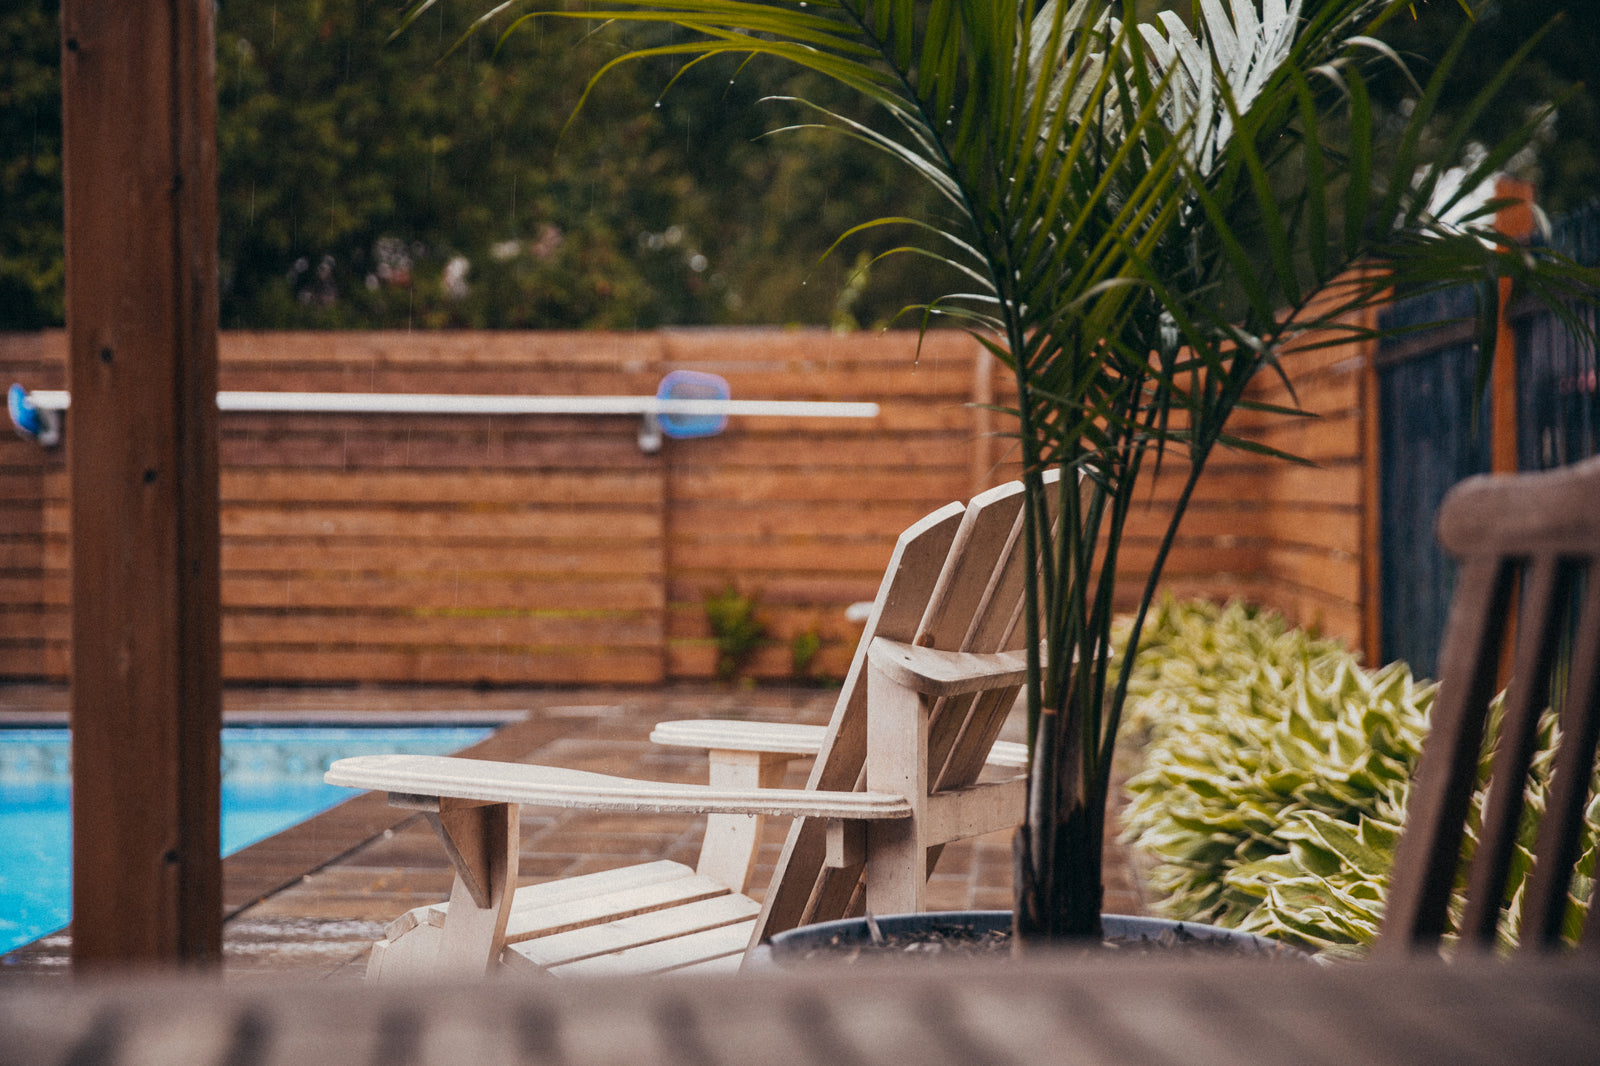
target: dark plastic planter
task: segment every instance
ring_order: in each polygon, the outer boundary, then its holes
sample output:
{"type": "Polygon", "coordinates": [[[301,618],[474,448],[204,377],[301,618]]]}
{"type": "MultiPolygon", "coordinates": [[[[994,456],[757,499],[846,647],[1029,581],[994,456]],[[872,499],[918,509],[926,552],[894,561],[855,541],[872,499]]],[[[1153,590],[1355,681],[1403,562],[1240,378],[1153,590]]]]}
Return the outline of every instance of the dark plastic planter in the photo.
{"type": "MultiPolygon", "coordinates": [[[[1144,950],[1197,948],[1212,952],[1228,947],[1239,956],[1310,959],[1307,954],[1285,944],[1242,931],[1210,925],[1146,917],[1103,914],[1102,925],[1107,938],[1144,950]]],[[[753,951],[749,961],[752,967],[781,969],[810,962],[825,962],[829,953],[847,955],[873,942],[866,918],[852,918],[805,926],[779,933],[753,951]]],[[[995,910],[930,912],[879,917],[875,920],[884,937],[915,937],[918,933],[946,934],[966,929],[983,935],[1012,928],[1012,912],[995,910]]]]}

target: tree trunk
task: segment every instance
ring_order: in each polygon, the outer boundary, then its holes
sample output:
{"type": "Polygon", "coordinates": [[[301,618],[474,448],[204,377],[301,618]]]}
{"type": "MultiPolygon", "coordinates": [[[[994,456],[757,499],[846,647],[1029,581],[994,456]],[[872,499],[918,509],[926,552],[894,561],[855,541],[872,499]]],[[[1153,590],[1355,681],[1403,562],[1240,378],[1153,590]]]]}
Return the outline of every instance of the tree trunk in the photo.
{"type": "Polygon", "coordinates": [[[1098,941],[1101,937],[1102,878],[1101,833],[1094,824],[1090,808],[1079,802],[1066,811],[1052,811],[1059,816],[1053,826],[1024,823],[1014,836],[1014,944],[1017,951],[1074,941],[1098,941]],[[1049,840],[1054,862],[1037,862],[1033,839],[1049,840]]]}

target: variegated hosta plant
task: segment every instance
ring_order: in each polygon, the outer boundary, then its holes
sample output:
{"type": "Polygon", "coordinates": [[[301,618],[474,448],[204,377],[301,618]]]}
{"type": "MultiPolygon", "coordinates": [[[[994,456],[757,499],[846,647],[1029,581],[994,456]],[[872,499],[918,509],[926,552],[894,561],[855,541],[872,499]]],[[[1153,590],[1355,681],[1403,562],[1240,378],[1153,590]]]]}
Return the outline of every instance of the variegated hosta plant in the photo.
{"type": "MultiPolygon", "coordinates": [[[[1124,816],[1127,837],[1158,863],[1150,872],[1151,885],[1166,894],[1159,907],[1171,917],[1208,921],[1286,939],[1334,955],[1360,955],[1377,935],[1410,781],[1415,774],[1435,686],[1414,680],[1403,662],[1365,671],[1343,646],[1287,627],[1280,617],[1232,605],[1169,602],[1161,604],[1144,634],[1131,682],[1127,727],[1146,740],[1143,767],[1129,782],[1130,802],[1124,816]]],[[[1520,901],[1549,773],[1555,716],[1545,715],[1500,935],[1507,946],[1516,940],[1520,901]]],[[[1593,872],[1600,807],[1590,806],[1581,869],[1593,872]]],[[[1572,922],[1581,922],[1590,893],[1587,875],[1572,886],[1572,922]]],[[[1486,792],[1480,787],[1466,834],[1471,849],[1486,792]]],[[[1480,776],[1486,783],[1489,767],[1486,749],[1480,776]]]]}
{"type": "MultiPolygon", "coordinates": [[[[1377,38],[1388,19],[1409,16],[1414,0],[1200,0],[1186,22],[1169,14],[1141,23],[1136,0],[600,0],[566,7],[556,0],[508,0],[486,11],[480,26],[510,15],[508,33],[542,16],[678,28],[680,36],[613,61],[666,56],[684,63],[771,61],[794,64],[841,83],[881,110],[883,122],[869,124],[792,101],[775,102],[887,153],[936,193],[937,207],[925,216],[864,219],[858,228],[896,226],[908,233],[904,252],[929,258],[928,295],[917,320],[947,319],[970,330],[1015,372],[1014,437],[1026,487],[1027,545],[1035,562],[1026,596],[1031,794],[1017,841],[1017,942],[1099,934],[1103,813],[1127,679],[1110,673],[1112,608],[1137,602],[1137,630],[1192,491],[1250,381],[1307,332],[1335,326],[1398,283],[1422,290],[1472,279],[1485,297],[1479,325],[1491,330],[1496,278],[1510,276],[1548,299],[1574,293],[1582,271],[1549,253],[1506,250],[1485,235],[1482,217],[1441,222],[1466,193],[1437,196],[1442,177],[1466,152],[1466,127],[1430,124],[1443,77],[1412,83],[1410,108],[1383,119],[1370,103],[1373,72],[1402,69],[1377,38]],[[1175,506],[1147,579],[1124,598],[1115,589],[1125,519],[1154,466],[1179,482],[1175,506]],[[1351,267],[1381,263],[1388,277],[1351,267]]],[[[1520,135],[1483,153],[1462,188],[1473,188],[1534,133],[1538,115],[1520,135]]],[[[1484,78],[1484,104],[1504,75],[1484,78]]]]}

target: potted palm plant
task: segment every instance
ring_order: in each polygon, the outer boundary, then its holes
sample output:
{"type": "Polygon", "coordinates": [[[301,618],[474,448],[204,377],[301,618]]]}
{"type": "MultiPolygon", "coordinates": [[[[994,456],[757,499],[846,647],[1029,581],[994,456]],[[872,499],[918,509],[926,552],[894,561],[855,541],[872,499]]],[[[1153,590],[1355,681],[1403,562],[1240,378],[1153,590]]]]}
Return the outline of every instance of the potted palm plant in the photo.
{"type": "MultiPolygon", "coordinates": [[[[1303,338],[1360,330],[1358,313],[1398,286],[1421,290],[1472,281],[1480,285],[1480,329],[1493,330],[1495,282],[1505,276],[1553,304],[1582,297],[1595,278],[1554,253],[1501,247],[1486,230],[1496,203],[1463,211],[1471,193],[1538,128],[1468,157],[1466,125],[1431,122],[1445,72],[1420,85],[1378,37],[1387,19],[1412,16],[1413,0],[1197,0],[1190,23],[1169,12],[1142,23],[1134,0],[632,0],[549,11],[510,0],[486,14],[480,25],[516,8],[511,28],[545,16],[676,25],[684,36],[612,61],[671,55],[690,65],[722,55],[788,61],[842,83],[881,107],[888,121],[879,127],[823,111],[816,118],[889,154],[939,194],[936,215],[863,220],[859,227],[904,226],[916,240],[904,250],[933,258],[956,282],[916,310],[959,322],[1015,373],[1014,432],[1025,483],[1028,549],[1035,563],[1026,596],[1031,797],[1016,842],[1015,934],[1020,944],[1100,934],[1102,825],[1129,668],[1110,654],[1120,546],[1132,506],[1155,473],[1179,483],[1153,565],[1133,598],[1133,647],[1190,497],[1217,446],[1251,446],[1228,435],[1229,418],[1247,403],[1245,387],[1303,338]],[[1371,101],[1376,67],[1405,79],[1411,104],[1381,115],[1371,101]]],[[[1486,78],[1478,106],[1485,106],[1507,74],[1486,78]]]]}

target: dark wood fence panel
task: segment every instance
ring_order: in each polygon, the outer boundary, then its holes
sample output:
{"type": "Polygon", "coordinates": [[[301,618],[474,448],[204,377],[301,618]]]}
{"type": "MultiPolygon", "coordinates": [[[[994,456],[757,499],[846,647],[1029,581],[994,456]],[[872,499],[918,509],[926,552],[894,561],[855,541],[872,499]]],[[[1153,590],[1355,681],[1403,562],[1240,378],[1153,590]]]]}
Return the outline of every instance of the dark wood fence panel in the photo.
{"type": "Polygon", "coordinates": [[[1438,545],[1434,535],[1434,516],[1448,489],[1466,476],[1489,471],[1491,464],[1488,397],[1476,401],[1473,390],[1479,356],[1473,343],[1448,344],[1382,365],[1379,407],[1382,415],[1380,504],[1383,518],[1380,609],[1383,659],[1405,659],[1420,676],[1432,676],[1454,583],[1455,566],[1438,545]]]}
{"type": "MultiPolygon", "coordinates": [[[[1594,346],[1568,328],[1552,311],[1524,305],[1514,309],[1511,321],[1517,355],[1518,464],[1521,470],[1541,470],[1569,464],[1600,452],[1600,378],[1594,346]]],[[[1600,264],[1600,202],[1594,202],[1556,222],[1551,235],[1552,244],[1587,265],[1600,264]]],[[[1593,330],[1596,316],[1594,308],[1573,309],[1593,330]]]]}

